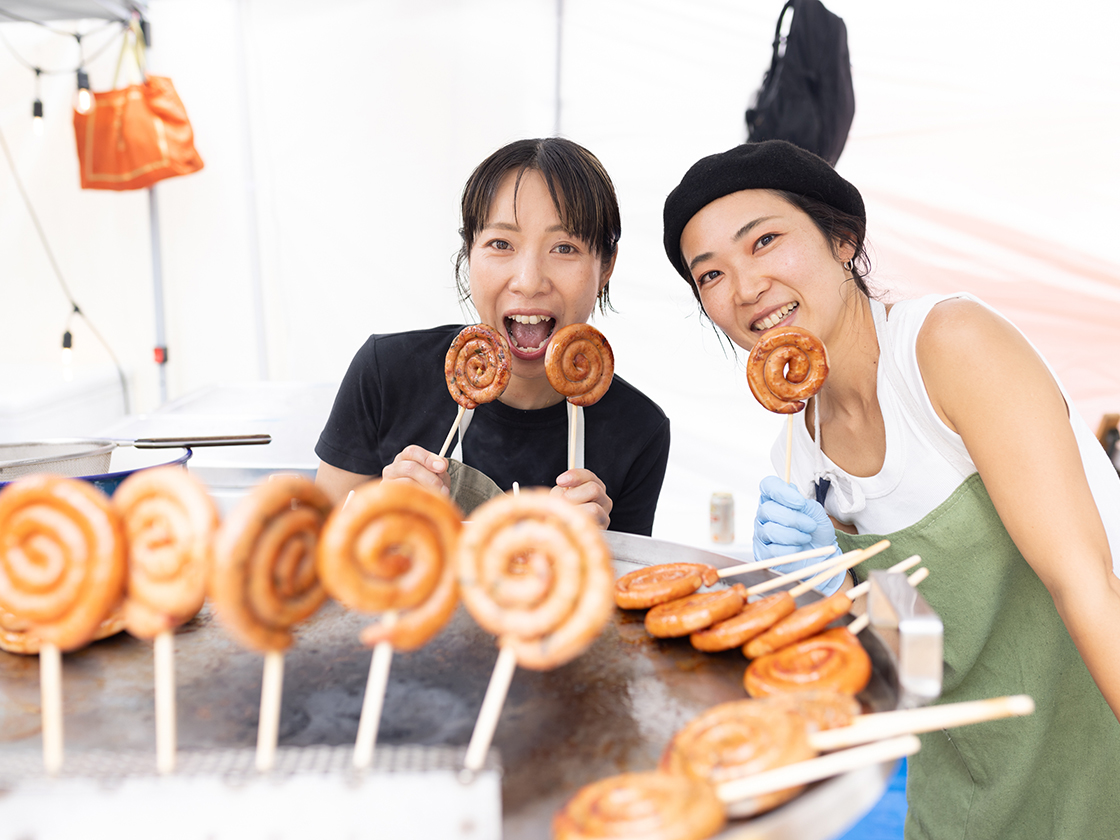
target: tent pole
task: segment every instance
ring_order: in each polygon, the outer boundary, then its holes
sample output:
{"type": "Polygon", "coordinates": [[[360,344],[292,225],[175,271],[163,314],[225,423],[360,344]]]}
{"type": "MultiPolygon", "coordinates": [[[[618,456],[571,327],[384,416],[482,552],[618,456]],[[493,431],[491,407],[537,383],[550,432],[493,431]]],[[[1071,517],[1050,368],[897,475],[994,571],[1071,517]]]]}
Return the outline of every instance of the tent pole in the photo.
{"type": "Polygon", "coordinates": [[[167,403],[167,388],[166,373],[167,351],[165,333],[163,287],[162,280],[159,218],[155,186],[148,187],[151,242],[155,335],[156,340],[155,351],[159,377],[160,404],[167,403]]]}
{"type": "Polygon", "coordinates": [[[556,0],[556,46],[555,69],[554,106],[554,121],[553,136],[559,137],[561,132],[561,108],[562,74],[564,7],[564,0],[556,0]]]}

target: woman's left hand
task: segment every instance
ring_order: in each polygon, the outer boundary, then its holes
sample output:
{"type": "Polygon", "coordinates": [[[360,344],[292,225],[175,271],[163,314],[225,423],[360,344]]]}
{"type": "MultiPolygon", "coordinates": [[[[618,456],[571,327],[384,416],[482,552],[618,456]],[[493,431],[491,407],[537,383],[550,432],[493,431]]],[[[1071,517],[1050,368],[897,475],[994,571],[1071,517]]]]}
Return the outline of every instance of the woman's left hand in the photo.
{"type": "Polygon", "coordinates": [[[585,469],[573,469],[564,472],[556,479],[556,486],[551,490],[552,494],[561,496],[584,510],[603,529],[609,528],[610,520],[610,512],[614,503],[607,494],[604,483],[592,471],[585,469]]]}

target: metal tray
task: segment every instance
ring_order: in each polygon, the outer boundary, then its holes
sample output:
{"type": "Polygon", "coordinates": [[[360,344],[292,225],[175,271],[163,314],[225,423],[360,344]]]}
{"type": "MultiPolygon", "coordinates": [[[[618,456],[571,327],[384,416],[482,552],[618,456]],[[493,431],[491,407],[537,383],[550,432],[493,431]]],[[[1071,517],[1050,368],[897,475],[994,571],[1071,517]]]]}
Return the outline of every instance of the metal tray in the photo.
{"type": "MultiPolygon", "coordinates": [[[[553,812],[582,785],[611,774],[653,768],[671,735],[712,704],[746,696],[741,682],[746,662],[738,651],[712,655],[695,651],[686,640],[655,640],[645,632],[641,613],[619,612],[586,654],[549,673],[517,669],[492,743],[501,764],[502,836],[509,840],[546,837],[553,812]]],[[[446,628],[420,651],[394,654],[377,745],[461,748],[468,743],[497,654],[495,642],[460,607],[446,628]]],[[[341,747],[354,743],[371,654],[358,643],[358,632],[370,620],[331,602],[300,628],[297,644],[287,653],[279,741],[282,749],[341,747]]],[[[155,751],[151,645],[122,634],[63,657],[65,751],[69,763],[93,752],[117,751],[149,755],[154,771],[155,751]]],[[[262,658],[234,642],[207,608],[175,634],[179,745],[183,753],[252,748],[256,741],[262,658]]],[[[894,768],[889,763],[820,783],[789,804],[755,820],[730,824],[720,838],[791,838],[825,840],[841,833],[877,800],[894,768]]],[[[40,756],[38,659],[0,653],[0,761],[35,761],[40,756]]],[[[642,537],[608,533],[617,572],[667,560],[700,559],[722,567],[737,560],[642,537]]],[[[888,710],[900,705],[897,657],[874,632],[860,635],[874,662],[873,679],[860,698],[870,710],[888,710]]],[[[323,814],[319,836],[331,835],[332,816],[323,814]]],[[[413,837],[437,836],[423,832],[423,803],[413,837]]],[[[769,578],[769,571],[743,577],[748,584],[769,578]]]]}

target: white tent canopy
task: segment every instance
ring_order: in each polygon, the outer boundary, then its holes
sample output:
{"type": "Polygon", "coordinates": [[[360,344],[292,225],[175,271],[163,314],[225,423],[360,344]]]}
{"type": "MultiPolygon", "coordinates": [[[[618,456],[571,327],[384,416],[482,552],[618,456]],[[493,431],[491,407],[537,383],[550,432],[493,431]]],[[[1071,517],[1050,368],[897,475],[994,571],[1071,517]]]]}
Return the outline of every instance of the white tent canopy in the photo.
{"type": "MultiPolygon", "coordinates": [[[[754,403],[738,364],[723,348],[660,250],[662,199],[694,159],[744,140],[743,111],[762,78],[782,0],[736,3],[725,0],[367,0],[150,0],[151,71],[173,78],[191,117],[205,170],[159,185],[171,397],[217,382],[260,379],[337,381],[367,334],[464,320],[452,279],[459,191],[472,167],[499,144],[559,131],[595,151],[614,178],[623,206],[623,238],[611,293],[618,312],[597,321],[613,343],[621,374],[656,399],[673,419],[674,448],[655,535],[694,542],[706,535],[708,495],[730,489],[740,500],[739,533],[748,533],[758,479],[770,469],[768,451],[781,423],[754,403]],[[672,354],[656,352],[671,332],[672,354]]],[[[1114,142],[1120,130],[1120,67],[1112,40],[1120,25],[1120,7],[1108,0],[1091,0],[1076,11],[1004,0],[916,5],[877,0],[825,0],[848,24],[857,113],[838,169],[866,195],[876,286],[888,296],[960,289],[977,294],[1007,313],[1055,365],[1090,426],[1120,406],[1120,262],[1113,248],[1120,171],[1114,142]]],[[[35,77],[14,55],[42,67],[74,67],[74,42],[27,23],[1,26],[0,127],[75,298],[126,366],[140,412],[158,404],[146,196],[80,191],[70,118],[73,76],[45,76],[40,82],[46,125],[41,138],[30,130],[35,77]]],[[[4,161],[0,165],[0,358],[54,363],[68,309],[4,161]]],[[[104,363],[106,354],[80,323],[73,326],[76,361],[104,363]]],[[[89,67],[94,90],[110,86],[118,54],[110,46],[89,67]]]]}

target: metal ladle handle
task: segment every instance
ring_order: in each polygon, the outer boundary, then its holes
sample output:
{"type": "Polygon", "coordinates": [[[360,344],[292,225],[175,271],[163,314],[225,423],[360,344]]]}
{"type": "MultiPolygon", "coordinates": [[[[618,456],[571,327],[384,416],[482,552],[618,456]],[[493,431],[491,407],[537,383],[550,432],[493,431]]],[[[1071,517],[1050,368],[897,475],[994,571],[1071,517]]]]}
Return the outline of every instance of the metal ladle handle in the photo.
{"type": "Polygon", "coordinates": [[[199,447],[267,444],[271,442],[271,436],[267,434],[255,434],[253,435],[228,435],[193,437],[169,437],[136,439],[132,441],[117,441],[122,445],[131,445],[138,449],[150,449],[184,447],[199,447]]]}

